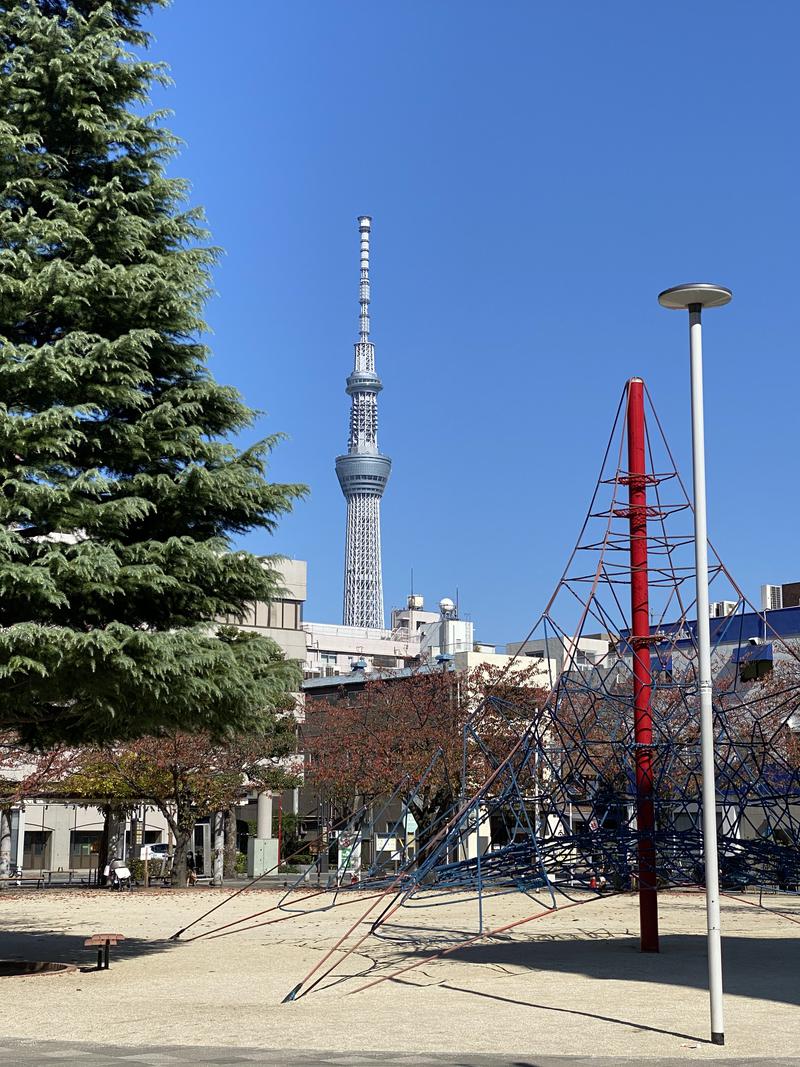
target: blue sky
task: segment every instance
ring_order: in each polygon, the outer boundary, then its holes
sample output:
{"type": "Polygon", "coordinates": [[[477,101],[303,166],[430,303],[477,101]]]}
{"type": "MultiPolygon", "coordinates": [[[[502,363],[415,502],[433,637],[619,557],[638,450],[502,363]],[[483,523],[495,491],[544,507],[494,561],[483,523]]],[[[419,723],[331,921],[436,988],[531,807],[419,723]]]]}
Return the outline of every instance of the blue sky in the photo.
{"type": "Polygon", "coordinates": [[[790,3],[713,2],[544,4],[521,0],[406,0],[401,4],[331,0],[220,5],[219,0],[178,0],[149,20],[156,37],[152,56],[169,62],[176,85],[155,98],[175,111],[172,127],[188,143],[173,171],[188,178],[225,255],[214,277],[218,295],[208,308],[215,377],[238,386],[252,405],[266,411],[257,434],[281,430],[290,436],[274,455],[273,477],[309,483],[312,494],[271,538],[252,536],[246,546],[309,560],[309,619],[340,621],[345,508],[332,463],[346,445],[348,399],[343,391],[357,334],[358,214],[373,215],[372,327],[381,377],[380,444],[395,464],[382,508],[386,609],[405,600],[413,568],[416,588],[432,601],[457,592],[481,640],[502,643],[524,635],[558,579],[586,508],[622,387],[633,373],[645,377],[685,476],[690,476],[687,322],[656,305],[659,290],[686,280],[714,280],[734,289],[732,305],[707,315],[705,334],[710,532],[728,566],[753,598],[762,582],[799,580],[797,458],[800,406],[797,334],[798,172],[796,47],[800,8],[790,3]]]}

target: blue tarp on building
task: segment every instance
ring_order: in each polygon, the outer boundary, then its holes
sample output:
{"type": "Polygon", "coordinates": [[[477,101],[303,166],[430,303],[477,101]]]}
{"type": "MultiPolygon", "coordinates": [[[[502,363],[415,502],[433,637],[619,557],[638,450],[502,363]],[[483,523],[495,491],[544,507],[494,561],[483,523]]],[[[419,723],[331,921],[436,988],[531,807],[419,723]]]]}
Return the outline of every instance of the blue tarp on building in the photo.
{"type": "MultiPolygon", "coordinates": [[[[710,636],[712,648],[727,645],[767,648],[767,644],[748,646],[748,640],[753,638],[768,642],[777,635],[785,640],[800,640],[800,606],[762,612],[738,611],[731,615],[710,619],[710,636]]],[[[651,635],[661,637],[664,648],[688,648],[696,645],[696,620],[687,620],[680,623],[666,623],[649,627],[651,635]]],[[[624,629],[620,633],[620,652],[630,654],[630,650],[625,648],[629,631],[624,629]]]]}
{"type": "Polygon", "coordinates": [[[731,659],[735,663],[763,661],[773,661],[773,646],[771,642],[766,644],[754,645],[749,644],[735,647],[732,651],[731,659]]]}

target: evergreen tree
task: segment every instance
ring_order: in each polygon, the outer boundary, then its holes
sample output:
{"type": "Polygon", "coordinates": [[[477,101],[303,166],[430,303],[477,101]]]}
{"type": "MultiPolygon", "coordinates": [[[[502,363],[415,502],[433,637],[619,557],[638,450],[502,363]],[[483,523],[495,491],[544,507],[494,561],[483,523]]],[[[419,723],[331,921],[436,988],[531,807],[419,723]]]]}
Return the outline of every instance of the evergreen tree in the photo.
{"type": "Polygon", "coordinates": [[[141,57],[148,40],[139,18],[162,0],[0,0],[0,685],[0,729],[16,730],[27,743],[105,741],[176,729],[221,732],[259,728],[266,710],[296,681],[296,670],[270,641],[214,632],[215,617],[241,614],[246,601],[270,599],[276,592],[276,570],[250,554],[231,551],[231,537],[255,529],[270,530],[304,488],[266,482],[266,463],[275,437],[240,451],[231,439],[255,418],[234,389],[216,384],[207,369],[202,312],[217,251],[209,247],[201,210],[186,207],[187,184],[164,173],[178,146],[161,112],[147,113],[149,89],[166,78],[163,67],[141,57]]]}

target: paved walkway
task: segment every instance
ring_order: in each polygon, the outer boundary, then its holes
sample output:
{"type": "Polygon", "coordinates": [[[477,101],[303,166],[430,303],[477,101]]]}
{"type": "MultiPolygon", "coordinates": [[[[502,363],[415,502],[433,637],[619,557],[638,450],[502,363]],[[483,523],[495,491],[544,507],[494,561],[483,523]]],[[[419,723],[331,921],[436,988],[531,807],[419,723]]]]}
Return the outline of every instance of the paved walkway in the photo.
{"type": "MultiPolygon", "coordinates": [[[[311,1051],[233,1048],[148,1046],[142,1047],[88,1044],[73,1042],[40,1042],[0,1040],[0,1061],[15,1065],[59,1063],[65,1067],[118,1067],[121,1063],[133,1067],[169,1067],[173,1065],[195,1064],[216,1067],[239,1064],[260,1064],[266,1067],[398,1067],[583,1067],[684,1067],[689,1058],[660,1058],[656,1059],[591,1057],[488,1056],[479,1054],[457,1054],[449,1055],[341,1052],[322,1053],[311,1051]]],[[[800,1067],[800,1058],[743,1058],[707,1059],[703,1057],[693,1061],[703,1063],[705,1067],[800,1067]]]]}

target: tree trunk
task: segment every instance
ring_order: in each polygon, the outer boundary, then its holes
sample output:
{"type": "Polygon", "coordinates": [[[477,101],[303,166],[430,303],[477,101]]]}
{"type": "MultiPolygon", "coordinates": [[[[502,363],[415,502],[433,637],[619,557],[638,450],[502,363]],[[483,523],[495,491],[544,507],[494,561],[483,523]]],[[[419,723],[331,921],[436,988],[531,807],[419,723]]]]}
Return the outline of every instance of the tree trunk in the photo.
{"type": "Polygon", "coordinates": [[[224,836],[225,814],[222,810],[214,813],[211,818],[212,846],[213,851],[212,868],[212,885],[221,887],[224,883],[224,836]]]}
{"type": "Polygon", "coordinates": [[[97,879],[99,887],[108,885],[108,877],[105,872],[113,856],[110,851],[109,843],[110,825],[110,806],[103,806],[101,809],[104,820],[98,855],[97,879]]]}
{"type": "Polygon", "coordinates": [[[113,805],[109,808],[108,825],[108,846],[110,858],[124,858],[127,813],[125,808],[113,805]]]}
{"type": "Polygon", "coordinates": [[[104,821],[104,826],[98,861],[99,884],[104,885],[108,882],[103,872],[108,864],[115,858],[123,859],[127,815],[126,808],[111,804],[103,807],[104,821]]]}
{"type": "Polygon", "coordinates": [[[174,868],[177,888],[182,888],[186,886],[188,870],[187,863],[187,854],[192,843],[194,823],[186,827],[177,825],[175,829],[175,857],[174,868]]]}
{"type": "Polygon", "coordinates": [[[236,813],[236,808],[231,807],[224,814],[224,837],[225,835],[223,866],[223,875],[225,879],[234,880],[236,873],[236,864],[238,833],[238,829],[236,813]]]}
{"type": "Polygon", "coordinates": [[[11,809],[3,806],[0,810],[0,889],[6,888],[9,884],[6,880],[11,876],[11,840],[12,836],[11,825],[11,809]]]}
{"type": "MultiPolygon", "coordinates": [[[[416,836],[417,840],[415,861],[417,869],[423,866],[431,856],[442,848],[447,832],[447,824],[446,815],[452,811],[453,798],[439,794],[422,802],[418,800],[411,809],[417,824],[416,836]]],[[[450,858],[444,851],[439,858],[439,863],[447,863],[450,858]]]]}

